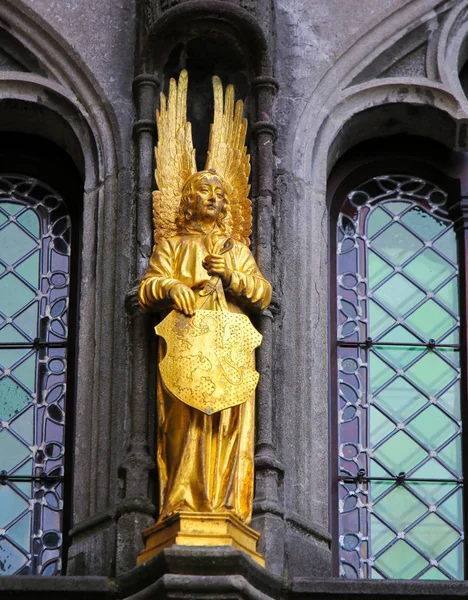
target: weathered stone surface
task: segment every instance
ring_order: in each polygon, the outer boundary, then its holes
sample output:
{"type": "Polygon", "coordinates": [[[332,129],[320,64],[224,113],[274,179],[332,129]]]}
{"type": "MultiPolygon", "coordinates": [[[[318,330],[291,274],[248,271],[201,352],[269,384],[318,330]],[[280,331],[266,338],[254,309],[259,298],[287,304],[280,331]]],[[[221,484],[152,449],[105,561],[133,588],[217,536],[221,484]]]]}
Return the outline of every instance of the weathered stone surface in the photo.
{"type": "MultiPolygon", "coordinates": [[[[456,150],[467,150],[466,120],[468,116],[466,67],[458,76],[466,57],[468,2],[445,0],[255,0],[222,0],[225,20],[229,5],[261,24],[272,72],[254,72],[255,85],[280,86],[272,115],[268,102],[259,107],[260,129],[277,132],[274,160],[260,161],[252,122],[253,181],[266,230],[253,232],[259,255],[270,260],[276,302],[269,316],[272,358],[265,368],[273,393],[258,403],[260,421],[270,411],[268,450],[258,470],[256,508],[253,525],[261,530],[268,571],[258,570],[242,554],[226,550],[168,551],[144,567],[131,568],[142,545],[138,530],[151,524],[158,493],[151,488],[154,448],[154,384],[151,363],[152,323],[125,312],[125,300],[151,250],[151,215],[153,104],[146,96],[155,94],[163,73],[154,73],[135,116],[131,82],[139,72],[139,30],[137,0],[4,0],[0,10],[12,6],[18,19],[2,18],[11,38],[31,36],[12,46],[1,45],[1,99],[18,98],[30,107],[12,120],[10,110],[0,114],[0,129],[16,126],[35,135],[46,136],[66,148],[85,178],[78,342],[78,374],[75,425],[74,525],[68,570],[84,579],[40,580],[35,589],[49,597],[108,596],[113,589],[107,580],[85,577],[129,572],[118,579],[120,594],[164,598],[336,598],[358,595],[436,597],[466,594],[465,584],[329,581],[331,570],[330,538],[327,533],[330,510],[329,475],[329,400],[334,398],[329,381],[329,208],[326,201],[327,177],[341,155],[361,141],[399,134],[426,136],[456,150]],[[137,414],[144,415],[143,426],[131,437],[137,414]],[[136,210],[144,211],[147,224],[136,226],[136,210]],[[132,126],[136,119],[141,137],[133,145],[132,126]],[[26,16],[38,24],[29,32],[26,16]]],[[[146,19],[156,19],[178,5],[190,5],[192,0],[147,0],[146,19]]],[[[36,580],[0,579],[0,589],[6,598],[33,590],[36,580]]],[[[210,33],[217,27],[229,37],[243,22],[238,17],[232,30],[213,16],[213,2],[208,2],[212,17],[198,29],[210,33]]],[[[166,42],[177,44],[170,30],[162,26],[166,42]]],[[[201,62],[202,51],[189,60],[201,62]]],[[[260,146],[273,143],[259,136],[260,146]]],[[[191,20],[183,24],[192,32],[191,20]]]]}

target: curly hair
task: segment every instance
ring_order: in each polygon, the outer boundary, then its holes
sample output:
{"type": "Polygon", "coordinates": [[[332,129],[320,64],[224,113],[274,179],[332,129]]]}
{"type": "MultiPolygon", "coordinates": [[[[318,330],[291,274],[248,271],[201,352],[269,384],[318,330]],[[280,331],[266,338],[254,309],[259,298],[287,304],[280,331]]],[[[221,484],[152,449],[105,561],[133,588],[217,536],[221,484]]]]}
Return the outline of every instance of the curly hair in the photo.
{"type": "Polygon", "coordinates": [[[216,222],[222,232],[230,235],[232,231],[232,219],[229,200],[230,191],[230,187],[214,169],[210,169],[197,172],[189,177],[185,183],[182,190],[182,197],[179,205],[178,214],[176,218],[176,222],[177,232],[184,232],[192,218],[194,210],[194,194],[201,180],[207,176],[211,177],[216,176],[222,185],[225,196],[225,202],[216,222]]]}

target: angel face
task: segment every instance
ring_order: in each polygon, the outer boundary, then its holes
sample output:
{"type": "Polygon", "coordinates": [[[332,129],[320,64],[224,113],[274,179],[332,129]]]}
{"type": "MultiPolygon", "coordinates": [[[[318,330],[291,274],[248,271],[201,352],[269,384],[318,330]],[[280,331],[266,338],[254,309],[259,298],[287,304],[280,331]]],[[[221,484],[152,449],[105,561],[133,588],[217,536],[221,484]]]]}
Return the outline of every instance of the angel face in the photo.
{"type": "Polygon", "coordinates": [[[192,215],[191,220],[198,222],[210,224],[216,222],[224,206],[225,200],[225,194],[224,187],[217,175],[207,174],[202,176],[199,180],[194,182],[192,197],[192,215]]]}

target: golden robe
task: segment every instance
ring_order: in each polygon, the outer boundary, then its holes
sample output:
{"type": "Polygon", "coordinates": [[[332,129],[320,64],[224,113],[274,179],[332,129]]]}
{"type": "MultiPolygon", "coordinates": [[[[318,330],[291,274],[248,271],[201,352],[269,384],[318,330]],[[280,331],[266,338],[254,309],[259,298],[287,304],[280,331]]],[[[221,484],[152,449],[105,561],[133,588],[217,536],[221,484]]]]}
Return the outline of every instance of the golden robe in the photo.
{"type": "MultiPolygon", "coordinates": [[[[157,389],[158,427],[157,450],[160,490],[160,521],[174,511],[217,512],[231,511],[247,524],[251,521],[254,475],[254,397],[242,404],[210,415],[189,406],[179,400],[166,389],[158,375],[157,389]]],[[[181,282],[191,288],[197,296],[211,278],[201,264],[207,253],[219,254],[228,237],[218,232],[207,235],[195,231],[163,240],[155,247],[147,272],[139,288],[139,302],[145,310],[166,313],[172,308],[169,293],[172,287],[181,282]]],[[[229,287],[224,289],[228,310],[239,312],[266,309],[271,299],[271,285],[262,276],[249,249],[245,244],[232,240],[234,246],[223,255],[232,275],[229,287]]],[[[205,296],[204,310],[220,310],[215,294],[205,296]]],[[[159,341],[159,363],[164,357],[164,340],[159,341]]]]}

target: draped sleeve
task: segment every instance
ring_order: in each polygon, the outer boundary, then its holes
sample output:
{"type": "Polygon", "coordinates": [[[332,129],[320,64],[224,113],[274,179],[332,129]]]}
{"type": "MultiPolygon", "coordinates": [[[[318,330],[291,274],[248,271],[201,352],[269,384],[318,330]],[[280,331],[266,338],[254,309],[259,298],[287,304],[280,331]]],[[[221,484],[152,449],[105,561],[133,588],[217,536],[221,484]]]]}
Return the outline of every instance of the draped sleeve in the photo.
{"type": "Polygon", "coordinates": [[[139,287],[138,294],[139,303],[144,310],[149,311],[158,311],[168,307],[169,301],[169,291],[177,284],[181,282],[174,277],[175,263],[175,253],[173,247],[167,239],[162,239],[155,247],[149,263],[147,272],[139,287]]]}
{"type": "Polygon", "coordinates": [[[235,245],[234,262],[230,283],[226,290],[226,294],[235,302],[237,298],[240,303],[246,307],[262,311],[266,309],[270,303],[272,294],[272,289],[271,285],[262,275],[249,248],[243,244],[239,243],[235,245]]]}

